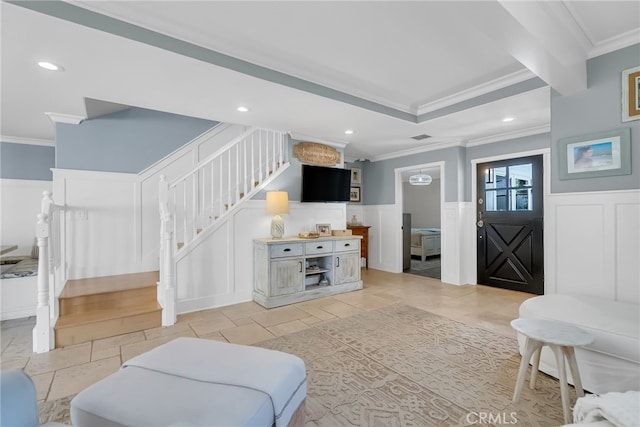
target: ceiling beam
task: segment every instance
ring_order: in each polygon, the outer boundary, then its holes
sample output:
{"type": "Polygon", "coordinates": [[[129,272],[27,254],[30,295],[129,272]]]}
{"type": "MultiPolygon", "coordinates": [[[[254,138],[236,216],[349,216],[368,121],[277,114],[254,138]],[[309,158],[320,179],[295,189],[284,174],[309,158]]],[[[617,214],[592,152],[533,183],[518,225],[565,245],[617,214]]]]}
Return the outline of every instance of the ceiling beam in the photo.
{"type": "Polygon", "coordinates": [[[588,43],[581,29],[573,19],[564,6],[549,5],[545,2],[528,2],[496,1],[494,2],[469,2],[465,4],[464,13],[461,18],[469,25],[475,26],[494,42],[562,95],[568,95],[586,89],[587,84],[586,73],[586,66],[588,43]]]}

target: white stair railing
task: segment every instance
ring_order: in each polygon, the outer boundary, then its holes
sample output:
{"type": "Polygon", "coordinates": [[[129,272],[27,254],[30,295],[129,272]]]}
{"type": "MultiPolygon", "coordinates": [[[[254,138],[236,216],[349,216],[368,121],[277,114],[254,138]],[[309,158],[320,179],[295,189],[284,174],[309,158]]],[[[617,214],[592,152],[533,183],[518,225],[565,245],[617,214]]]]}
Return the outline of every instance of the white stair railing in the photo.
{"type": "Polygon", "coordinates": [[[37,217],[36,234],[38,249],[37,301],[36,316],[36,325],[33,330],[33,351],[37,353],[47,352],[54,348],[55,340],[53,327],[58,316],[58,288],[56,284],[56,278],[62,265],[61,230],[63,223],[64,210],[62,206],[54,204],[52,194],[48,191],[44,191],[41,203],[41,211],[37,217]]]}
{"type": "Polygon", "coordinates": [[[163,327],[175,324],[176,314],[176,300],[175,265],[176,261],[187,254],[201,236],[205,236],[223,218],[244,201],[251,197],[289,166],[287,136],[285,132],[256,128],[251,128],[232,140],[201,162],[191,171],[169,183],[165,176],[161,176],[159,196],[161,223],[160,264],[160,279],[158,291],[158,300],[163,308],[163,327]]]}

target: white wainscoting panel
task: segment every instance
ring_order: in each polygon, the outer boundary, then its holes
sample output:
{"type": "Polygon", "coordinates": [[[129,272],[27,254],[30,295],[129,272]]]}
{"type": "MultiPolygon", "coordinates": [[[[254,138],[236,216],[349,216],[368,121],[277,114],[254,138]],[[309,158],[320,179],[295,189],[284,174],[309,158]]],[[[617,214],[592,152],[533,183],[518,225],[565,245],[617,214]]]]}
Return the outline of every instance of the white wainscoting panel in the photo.
{"type": "Polygon", "coordinates": [[[5,320],[23,318],[36,315],[37,301],[37,276],[31,276],[27,277],[0,279],[0,320],[5,320]]]}
{"type": "Polygon", "coordinates": [[[372,226],[369,230],[369,267],[375,269],[396,273],[402,273],[402,245],[401,218],[397,218],[397,210],[395,205],[364,205],[363,210],[362,224],[372,226]]]}
{"type": "MultiPolygon", "coordinates": [[[[253,288],[253,240],[257,238],[266,238],[270,236],[271,215],[265,214],[265,200],[249,200],[241,205],[230,215],[222,219],[218,229],[211,234],[204,237],[186,257],[179,261],[177,271],[178,313],[182,313],[250,301],[253,288]]],[[[315,223],[330,224],[333,229],[345,229],[345,203],[301,203],[291,201],[290,206],[290,214],[283,215],[286,236],[296,236],[299,232],[315,230],[315,223]]]]}
{"type": "Polygon", "coordinates": [[[241,296],[235,295],[232,277],[232,267],[233,245],[231,221],[227,220],[218,228],[204,239],[190,251],[189,255],[179,260],[176,267],[177,313],[182,313],[231,304],[247,300],[247,295],[241,296]]]}
{"type": "Polygon", "coordinates": [[[615,220],[616,229],[615,236],[615,264],[617,300],[623,301],[640,303],[640,203],[634,203],[625,204],[623,203],[616,205],[615,220]]]}
{"type": "Polygon", "coordinates": [[[45,191],[52,191],[52,181],[5,179],[0,179],[0,204],[2,208],[0,219],[1,241],[2,245],[18,245],[18,249],[6,255],[29,255],[34,243],[36,225],[43,193],[45,191]]]}
{"type": "Polygon", "coordinates": [[[447,202],[443,204],[443,215],[441,231],[441,280],[445,283],[459,285],[474,283],[470,279],[475,268],[476,264],[470,245],[475,244],[475,229],[472,235],[469,223],[473,223],[473,204],[468,202],[447,202]]]}
{"type": "Polygon", "coordinates": [[[597,296],[625,302],[639,303],[640,271],[638,260],[640,256],[640,190],[559,194],[551,194],[548,199],[549,208],[547,212],[551,217],[545,222],[548,228],[545,234],[545,256],[547,260],[547,269],[545,279],[545,293],[555,293],[597,296]]]}
{"type": "MultiPolygon", "coordinates": [[[[140,197],[136,197],[138,190],[139,176],[134,174],[110,173],[89,171],[63,170],[55,169],[54,174],[54,203],[66,205],[67,214],[65,218],[66,237],[66,255],[68,266],[68,278],[72,279],[113,275],[158,270],[157,254],[142,259],[138,256],[141,242],[140,197]]],[[[158,242],[159,231],[154,233],[158,242]]]]}

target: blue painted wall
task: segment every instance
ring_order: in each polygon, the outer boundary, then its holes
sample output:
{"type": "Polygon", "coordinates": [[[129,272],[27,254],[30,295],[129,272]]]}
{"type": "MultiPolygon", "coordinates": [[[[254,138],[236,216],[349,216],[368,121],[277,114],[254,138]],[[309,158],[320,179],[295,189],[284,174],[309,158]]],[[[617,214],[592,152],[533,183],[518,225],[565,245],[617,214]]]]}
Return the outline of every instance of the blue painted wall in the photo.
{"type": "Polygon", "coordinates": [[[640,120],[622,122],[621,101],[622,94],[621,75],[623,71],[640,65],[640,44],[629,47],[590,59],[587,63],[587,90],[568,96],[553,93],[551,100],[551,167],[551,193],[619,190],[640,188],[640,120]],[[631,128],[631,175],[563,180],[558,177],[560,167],[557,144],[558,139],[617,129],[626,128],[631,128]]]}
{"type": "Polygon", "coordinates": [[[38,180],[52,181],[52,175],[51,168],[55,168],[55,148],[51,146],[45,146],[14,143],[0,142],[0,179],[7,179],[38,180]]]}
{"type": "Polygon", "coordinates": [[[138,173],[150,166],[212,127],[219,122],[200,119],[139,108],[132,108],[82,122],[80,125],[56,124],[56,168],[69,169],[91,170],[109,172],[138,173]]]}

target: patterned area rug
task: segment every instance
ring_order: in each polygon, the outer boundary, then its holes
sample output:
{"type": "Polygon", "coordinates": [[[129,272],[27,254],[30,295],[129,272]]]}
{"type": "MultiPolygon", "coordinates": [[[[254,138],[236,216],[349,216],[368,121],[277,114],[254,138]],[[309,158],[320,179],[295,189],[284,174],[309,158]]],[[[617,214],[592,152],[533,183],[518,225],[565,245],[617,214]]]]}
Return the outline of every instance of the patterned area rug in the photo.
{"type": "MultiPolygon", "coordinates": [[[[519,403],[513,405],[511,400],[520,361],[516,340],[505,337],[408,306],[397,304],[346,318],[321,324],[303,331],[262,342],[258,346],[295,354],[305,360],[308,377],[308,391],[306,403],[306,427],[370,426],[374,427],[427,426],[484,426],[488,425],[551,426],[564,424],[558,381],[543,374],[538,375],[537,390],[531,390],[526,383],[519,403]]],[[[60,421],[68,423],[68,405],[70,397],[42,405],[41,416],[43,421],[60,421]],[[50,416],[53,410],[58,416],[50,416]]],[[[571,389],[572,406],[576,395],[571,389]]]]}

